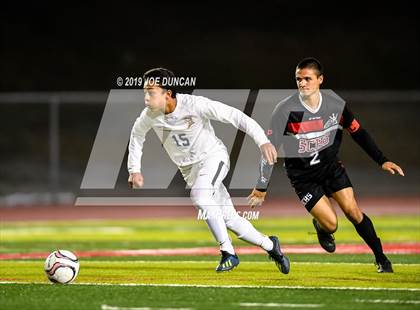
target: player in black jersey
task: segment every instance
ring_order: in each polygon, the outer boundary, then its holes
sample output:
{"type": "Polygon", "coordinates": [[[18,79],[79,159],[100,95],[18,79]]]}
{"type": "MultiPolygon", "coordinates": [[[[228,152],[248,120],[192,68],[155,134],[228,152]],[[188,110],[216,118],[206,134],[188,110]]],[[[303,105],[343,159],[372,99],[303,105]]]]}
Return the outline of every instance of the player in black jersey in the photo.
{"type": "MultiPolygon", "coordinates": [[[[330,202],[329,197],[334,199],[355,227],[357,232],[372,250],[375,256],[378,272],[393,272],[392,265],[383,252],[381,242],[377,236],[372,222],[369,217],[360,210],[355,199],[352,186],[343,165],[339,160],[337,156],[341,142],[343,129],[347,130],[355,141],[365,150],[367,154],[385,170],[393,174],[404,175],[402,169],[384,156],[366,130],[360,125],[342,99],[330,91],[319,91],[324,78],[322,66],[319,61],[314,58],[306,58],[297,65],[295,74],[298,92],[279,103],[273,112],[270,127],[267,133],[271,141],[285,158],[284,165],[290,181],[303,205],[311,213],[320,244],[327,252],[335,252],[335,245],[333,234],[337,228],[337,216],[330,202]]],[[[273,167],[263,160],[260,167],[260,177],[256,187],[248,198],[251,206],[261,205],[266,195],[266,191],[273,167]]]]}

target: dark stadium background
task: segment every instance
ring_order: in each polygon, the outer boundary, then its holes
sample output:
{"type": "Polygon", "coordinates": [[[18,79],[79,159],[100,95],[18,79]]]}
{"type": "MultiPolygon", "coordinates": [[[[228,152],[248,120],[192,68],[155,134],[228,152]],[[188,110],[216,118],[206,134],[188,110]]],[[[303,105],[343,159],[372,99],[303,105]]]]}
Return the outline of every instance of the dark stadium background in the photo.
{"type": "MultiPolygon", "coordinates": [[[[138,76],[151,67],[165,66],[182,75],[197,77],[197,88],[243,88],[256,90],[266,88],[295,88],[293,73],[297,61],[306,56],[316,56],[325,66],[325,86],[343,95],[352,94],[351,108],[374,137],[386,155],[405,169],[406,178],[386,176],[346,134],[341,153],[358,194],[365,196],[419,196],[419,164],[420,66],[419,19],[413,15],[403,15],[409,8],[396,7],[363,13],[359,8],[343,7],[333,13],[318,5],[304,4],[299,5],[258,3],[244,8],[208,3],[184,5],[160,2],[134,6],[103,2],[101,6],[55,7],[44,4],[5,4],[1,10],[0,73],[0,205],[50,202],[49,192],[68,193],[59,199],[67,203],[77,195],[102,114],[105,102],[94,104],[82,103],[59,105],[59,123],[51,124],[49,102],[30,103],[10,101],[10,97],[71,91],[106,92],[115,87],[117,76],[138,76]],[[59,154],[51,154],[50,141],[58,138],[60,145],[59,154]],[[59,127],[58,137],[50,137],[49,126],[59,127]],[[54,164],[59,174],[51,173],[51,156],[59,158],[54,164]]],[[[279,196],[293,196],[283,174],[277,172],[275,176],[284,186],[275,191],[279,196]]],[[[118,187],[123,188],[127,176],[123,164],[118,187]]]]}

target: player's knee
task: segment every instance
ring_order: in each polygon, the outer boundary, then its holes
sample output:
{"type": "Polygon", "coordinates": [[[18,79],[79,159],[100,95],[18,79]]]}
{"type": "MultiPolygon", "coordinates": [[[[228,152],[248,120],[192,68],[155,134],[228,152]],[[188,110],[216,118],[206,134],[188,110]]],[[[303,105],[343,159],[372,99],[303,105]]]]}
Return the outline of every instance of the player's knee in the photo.
{"type": "Polygon", "coordinates": [[[232,219],[227,219],[229,220],[225,220],[225,222],[227,229],[231,230],[232,232],[235,228],[235,221],[232,219]]]}
{"type": "Polygon", "coordinates": [[[196,189],[192,188],[190,193],[190,197],[194,205],[201,209],[205,209],[208,206],[210,206],[214,204],[212,191],[200,189],[196,189]]]}
{"type": "Polygon", "coordinates": [[[239,225],[241,225],[240,222],[240,216],[236,213],[230,213],[232,214],[227,214],[227,216],[225,216],[225,221],[226,227],[230,230],[234,232],[236,232],[239,225]]]}
{"type": "Polygon", "coordinates": [[[328,233],[330,233],[331,234],[336,232],[338,227],[338,225],[336,224],[331,224],[327,226],[328,228],[328,233]]]}
{"type": "Polygon", "coordinates": [[[236,234],[238,238],[241,238],[249,233],[253,228],[252,224],[248,221],[242,217],[238,215],[237,215],[228,220],[227,222],[225,219],[226,226],[229,230],[236,234]]]}
{"type": "Polygon", "coordinates": [[[336,218],[332,219],[329,219],[321,223],[322,228],[327,232],[331,234],[336,232],[336,231],[338,227],[338,223],[336,218]]]}
{"type": "Polygon", "coordinates": [[[353,223],[360,223],[363,218],[363,215],[361,211],[358,207],[354,207],[344,210],[345,216],[353,223]]]}

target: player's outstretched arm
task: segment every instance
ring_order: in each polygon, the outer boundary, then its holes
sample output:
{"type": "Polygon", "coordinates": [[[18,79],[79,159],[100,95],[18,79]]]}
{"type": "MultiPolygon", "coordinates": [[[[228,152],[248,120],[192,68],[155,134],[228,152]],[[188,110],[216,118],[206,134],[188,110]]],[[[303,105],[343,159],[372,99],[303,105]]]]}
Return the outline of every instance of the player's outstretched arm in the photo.
{"type": "Polygon", "coordinates": [[[265,158],[261,158],[260,167],[260,174],[256,186],[251,193],[247,198],[248,206],[249,204],[252,208],[258,206],[262,205],[265,199],[267,189],[268,185],[274,166],[274,165],[269,164],[265,158]]]}
{"type": "Polygon", "coordinates": [[[145,140],[146,133],[151,129],[151,125],[146,115],[147,113],[147,109],[144,109],[141,114],[134,124],[131,133],[128,148],[129,154],[128,152],[127,166],[129,174],[128,182],[128,186],[135,189],[143,187],[143,177],[141,173],[141,163],[143,144],[145,140]]]}
{"type": "Polygon", "coordinates": [[[373,139],[370,135],[359,123],[355,118],[352,112],[345,106],[343,113],[344,125],[343,127],[347,129],[352,137],[372,159],[380,165],[382,169],[387,171],[392,174],[398,173],[399,175],[404,176],[403,170],[396,164],[390,161],[384,156],[382,152],[378,147],[373,139]]]}
{"type": "Polygon", "coordinates": [[[394,163],[390,161],[386,161],[386,162],[382,164],[382,169],[385,170],[394,175],[397,172],[399,175],[404,176],[404,173],[401,167],[394,163]]]}
{"type": "Polygon", "coordinates": [[[129,176],[128,181],[128,185],[130,188],[137,189],[142,188],[144,184],[144,179],[141,173],[131,173],[129,176]]]}
{"type": "MultiPolygon", "coordinates": [[[[274,132],[270,129],[269,139],[272,143],[266,143],[260,146],[263,157],[261,158],[259,171],[260,173],[257,183],[256,187],[252,190],[251,194],[247,197],[248,203],[252,208],[258,206],[262,205],[265,199],[269,182],[274,166],[277,161],[278,156],[277,149],[273,144],[277,144],[276,134],[277,128],[274,132]]],[[[273,128],[273,120],[273,116],[272,116],[270,128],[273,128]]],[[[274,118],[278,120],[278,115],[274,114],[274,118]]]]}
{"type": "Polygon", "coordinates": [[[270,142],[264,132],[263,128],[253,119],[241,111],[235,108],[217,101],[214,101],[204,97],[199,97],[201,101],[201,104],[195,106],[199,109],[201,115],[209,119],[231,124],[238,129],[244,132],[251,137],[261,150],[263,152],[268,152],[267,146],[262,149],[261,148],[264,144],[268,144],[270,142]]]}

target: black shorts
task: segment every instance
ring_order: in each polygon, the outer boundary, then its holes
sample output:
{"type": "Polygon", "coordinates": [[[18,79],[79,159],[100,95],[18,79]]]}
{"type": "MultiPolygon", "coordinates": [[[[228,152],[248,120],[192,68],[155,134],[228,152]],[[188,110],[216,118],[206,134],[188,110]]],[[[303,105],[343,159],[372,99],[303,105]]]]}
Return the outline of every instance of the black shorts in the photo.
{"type": "Polygon", "coordinates": [[[328,164],[314,170],[309,173],[303,171],[300,175],[297,170],[291,171],[287,171],[290,182],[304,207],[310,212],[311,210],[323,195],[330,197],[334,193],[344,188],[353,187],[343,165],[340,161],[336,160],[328,164]]]}

